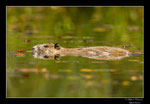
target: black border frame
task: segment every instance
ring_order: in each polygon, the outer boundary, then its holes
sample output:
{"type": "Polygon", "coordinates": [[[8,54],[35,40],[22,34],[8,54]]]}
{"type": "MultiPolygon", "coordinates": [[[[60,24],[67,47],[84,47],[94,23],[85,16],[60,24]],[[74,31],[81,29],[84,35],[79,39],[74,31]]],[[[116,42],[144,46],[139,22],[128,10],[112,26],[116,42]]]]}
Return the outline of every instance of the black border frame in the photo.
{"type": "MultiPolygon", "coordinates": [[[[1,51],[0,52],[2,52],[1,55],[4,59],[1,64],[2,65],[0,74],[0,104],[9,104],[14,103],[16,104],[41,103],[45,104],[46,103],[50,104],[54,102],[54,104],[61,103],[71,104],[73,103],[75,104],[80,103],[85,104],[83,103],[104,104],[130,104],[130,103],[131,101],[136,102],[136,101],[140,103],[131,103],[132,104],[144,104],[145,95],[145,91],[144,92],[144,98],[6,98],[6,57],[6,6],[144,6],[144,1],[142,0],[102,0],[104,1],[96,0],[44,0],[28,0],[30,1],[24,0],[7,0],[3,1],[1,0],[0,3],[0,15],[1,19],[0,23],[1,33],[3,37],[1,40],[3,40],[3,45],[5,46],[0,49],[5,51],[1,51]]],[[[145,78],[144,79],[144,85],[145,83],[145,78]]],[[[145,73],[144,72],[144,77],[145,77],[145,73]]],[[[145,12],[145,9],[144,10],[145,12]]],[[[145,90],[145,87],[144,89],[145,90]]]]}

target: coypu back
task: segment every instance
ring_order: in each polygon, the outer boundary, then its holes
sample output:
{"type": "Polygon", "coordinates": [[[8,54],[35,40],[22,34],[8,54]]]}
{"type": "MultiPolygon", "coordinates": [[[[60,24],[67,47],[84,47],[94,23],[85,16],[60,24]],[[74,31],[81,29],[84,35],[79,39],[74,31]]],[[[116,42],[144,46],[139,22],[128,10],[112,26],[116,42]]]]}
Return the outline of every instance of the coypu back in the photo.
{"type": "Polygon", "coordinates": [[[80,48],[65,48],[58,45],[60,44],[56,43],[57,44],[50,43],[52,44],[46,43],[48,44],[40,44],[33,47],[33,55],[35,58],[46,59],[52,59],[59,58],[61,56],[78,56],[90,58],[92,59],[105,60],[121,59],[127,57],[129,57],[131,54],[131,52],[127,50],[120,48],[115,47],[101,46],[88,47],[80,48]]]}

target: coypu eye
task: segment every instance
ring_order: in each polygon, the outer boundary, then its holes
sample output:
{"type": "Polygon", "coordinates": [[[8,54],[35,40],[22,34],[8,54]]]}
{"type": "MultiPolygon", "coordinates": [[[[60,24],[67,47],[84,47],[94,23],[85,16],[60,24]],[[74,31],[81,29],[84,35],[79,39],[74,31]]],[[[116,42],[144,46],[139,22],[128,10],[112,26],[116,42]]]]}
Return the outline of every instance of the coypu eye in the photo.
{"type": "Polygon", "coordinates": [[[57,43],[55,43],[54,46],[55,49],[59,50],[60,48],[59,44],[57,43]]]}
{"type": "Polygon", "coordinates": [[[50,47],[48,45],[44,45],[45,49],[46,48],[50,47]]]}
{"type": "Polygon", "coordinates": [[[55,60],[59,59],[60,55],[61,54],[56,54],[54,57],[55,60]]]}
{"type": "Polygon", "coordinates": [[[45,55],[44,58],[48,58],[50,57],[45,55]]]}

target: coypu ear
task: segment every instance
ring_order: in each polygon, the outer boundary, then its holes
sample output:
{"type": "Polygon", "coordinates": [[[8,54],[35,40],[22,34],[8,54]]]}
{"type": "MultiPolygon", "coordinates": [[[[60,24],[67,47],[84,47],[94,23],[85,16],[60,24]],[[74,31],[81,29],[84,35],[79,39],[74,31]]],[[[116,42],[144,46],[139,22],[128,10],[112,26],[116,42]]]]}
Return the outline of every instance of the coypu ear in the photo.
{"type": "Polygon", "coordinates": [[[58,43],[54,43],[54,48],[58,50],[60,49],[60,45],[58,43]]]}
{"type": "Polygon", "coordinates": [[[60,54],[56,54],[54,57],[55,60],[58,60],[60,56],[60,54]]]}

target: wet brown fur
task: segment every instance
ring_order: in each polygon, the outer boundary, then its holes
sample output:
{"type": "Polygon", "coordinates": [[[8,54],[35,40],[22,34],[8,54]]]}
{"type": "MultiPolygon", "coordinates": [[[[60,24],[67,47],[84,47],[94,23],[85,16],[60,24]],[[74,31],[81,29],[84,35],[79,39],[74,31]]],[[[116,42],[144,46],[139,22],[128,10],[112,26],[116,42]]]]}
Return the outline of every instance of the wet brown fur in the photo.
{"type": "Polygon", "coordinates": [[[56,55],[63,56],[78,56],[90,58],[94,59],[105,60],[120,59],[125,57],[129,57],[131,53],[127,50],[120,48],[115,47],[99,46],[90,47],[78,48],[65,48],[60,46],[56,48],[55,45],[56,44],[45,44],[41,45],[37,45],[38,51],[36,51],[41,53],[39,54],[44,54],[48,56],[49,57],[46,57],[50,59],[56,55]],[[44,45],[50,46],[47,48],[43,48],[44,45]],[[46,53],[46,51],[48,52],[50,53],[46,53]]]}

